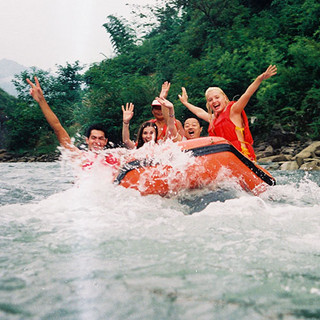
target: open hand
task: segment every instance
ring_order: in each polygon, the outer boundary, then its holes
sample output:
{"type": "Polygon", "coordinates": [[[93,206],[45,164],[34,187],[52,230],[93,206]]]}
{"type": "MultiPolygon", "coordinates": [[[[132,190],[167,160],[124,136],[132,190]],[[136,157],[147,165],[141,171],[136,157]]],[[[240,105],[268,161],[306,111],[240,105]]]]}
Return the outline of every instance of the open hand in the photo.
{"type": "Polygon", "coordinates": [[[156,99],[161,105],[162,106],[168,109],[168,110],[173,109],[174,106],[173,105],[170,101],[164,98],[160,97],[156,97],[156,99]]]}
{"type": "Polygon", "coordinates": [[[165,98],[166,99],[168,95],[170,87],[170,82],[166,81],[162,84],[161,93],[160,91],[160,96],[161,98],[165,98]]]}
{"type": "Polygon", "coordinates": [[[269,65],[269,66],[265,72],[260,75],[262,81],[263,80],[264,80],[269,78],[276,74],[277,74],[277,67],[274,65],[269,65]]]}
{"type": "Polygon", "coordinates": [[[126,103],[126,106],[122,105],[123,117],[123,121],[127,123],[129,123],[133,116],[134,104],[132,103],[126,103]]]}
{"type": "Polygon", "coordinates": [[[187,102],[188,104],[188,96],[185,88],[183,86],[182,89],[182,94],[177,96],[179,97],[179,98],[181,102],[181,103],[185,105],[187,102]]]}

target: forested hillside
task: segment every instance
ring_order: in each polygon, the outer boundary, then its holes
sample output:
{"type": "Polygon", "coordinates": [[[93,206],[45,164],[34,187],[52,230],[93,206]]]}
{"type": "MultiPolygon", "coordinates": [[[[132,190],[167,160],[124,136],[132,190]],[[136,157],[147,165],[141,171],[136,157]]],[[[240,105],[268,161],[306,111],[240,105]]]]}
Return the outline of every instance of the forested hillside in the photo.
{"type": "MultiPolygon", "coordinates": [[[[320,3],[316,0],[275,0],[271,1],[237,0],[169,0],[148,13],[152,18],[154,23],[142,39],[138,39],[134,27],[127,24],[123,19],[113,16],[107,17],[104,27],[111,37],[117,56],[94,65],[80,77],[81,68],[78,64],[60,68],[60,75],[54,78],[44,74],[38,70],[33,70],[43,76],[41,80],[50,104],[57,113],[65,127],[71,129],[71,134],[93,122],[103,122],[108,126],[110,140],[116,143],[121,139],[122,112],[121,105],[132,101],[135,105],[135,113],[131,128],[133,134],[141,122],[151,117],[150,103],[159,92],[162,82],[167,80],[171,82],[169,98],[175,105],[177,119],[183,121],[190,114],[177,98],[182,86],[186,87],[190,102],[205,109],[204,91],[211,86],[220,86],[231,99],[239,97],[251,82],[271,64],[277,64],[278,74],[262,84],[247,106],[246,111],[252,121],[251,128],[255,139],[267,139],[274,125],[281,125],[284,130],[294,133],[298,139],[319,139],[320,125],[320,3]]],[[[24,74],[17,78],[17,87],[20,93],[20,106],[10,113],[11,148],[29,149],[52,143],[52,134],[39,111],[27,95],[23,79],[28,75],[24,74]],[[21,141],[21,133],[29,139],[21,141]]]]}
{"type": "Polygon", "coordinates": [[[8,114],[7,110],[13,109],[15,108],[16,100],[13,96],[11,96],[2,89],[0,87],[0,149],[4,148],[6,145],[6,138],[7,134],[6,125],[5,125],[8,120],[7,114],[8,114]]]}

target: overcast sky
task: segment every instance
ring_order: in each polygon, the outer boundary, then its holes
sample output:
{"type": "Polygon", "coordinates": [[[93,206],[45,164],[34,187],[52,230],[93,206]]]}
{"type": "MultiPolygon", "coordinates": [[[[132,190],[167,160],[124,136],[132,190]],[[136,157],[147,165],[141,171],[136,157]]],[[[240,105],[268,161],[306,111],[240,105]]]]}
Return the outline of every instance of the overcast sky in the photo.
{"type": "Polygon", "coordinates": [[[107,21],[106,17],[111,14],[130,20],[131,4],[155,4],[157,0],[0,0],[0,60],[4,58],[15,61],[27,67],[35,66],[42,69],[55,69],[55,64],[64,65],[79,60],[82,65],[103,60],[105,55],[110,58],[113,54],[107,31],[102,25],[107,21]]]}

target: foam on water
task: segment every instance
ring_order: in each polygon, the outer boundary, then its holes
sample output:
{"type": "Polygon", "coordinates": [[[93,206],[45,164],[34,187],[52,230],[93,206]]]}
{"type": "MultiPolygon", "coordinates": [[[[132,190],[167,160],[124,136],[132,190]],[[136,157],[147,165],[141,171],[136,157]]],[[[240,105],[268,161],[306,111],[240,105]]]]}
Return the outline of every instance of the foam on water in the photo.
{"type": "MultiPolygon", "coordinates": [[[[75,173],[66,166],[55,164],[0,164],[1,181],[0,234],[0,319],[7,319],[253,319],[302,319],[319,318],[320,284],[320,177],[319,173],[285,172],[274,172],[279,183],[257,197],[242,190],[237,183],[230,181],[201,190],[184,191],[170,198],[155,196],[141,196],[138,191],[113,185],[111,172],[98,166],[85,173],[75,173]],[[77,183],[72,183],[75,174],[77,183]]],[[[162,152],[163,161],[170,159],[169,154],[162,152]]]]}

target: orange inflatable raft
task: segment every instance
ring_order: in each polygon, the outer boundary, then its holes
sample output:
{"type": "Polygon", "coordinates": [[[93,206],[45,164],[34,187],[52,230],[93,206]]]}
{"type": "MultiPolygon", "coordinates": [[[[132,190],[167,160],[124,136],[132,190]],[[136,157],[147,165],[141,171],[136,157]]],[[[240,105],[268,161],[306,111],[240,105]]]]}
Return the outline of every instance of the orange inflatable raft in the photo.
{"type": "Polygon", "coordinates": [[[233,145],[223,138],[217,137],[205,137],[201,138],[184,141],[178,143],[182,152],[190,152],[193,159],[192,163],[188,165],[182,170],[176,168],[172,165],[162,165],[154,159],[135,160],[127,163],[120,170],[114,182],[124,187],[136,189],[143,195],[156,194],[163,196],[174,194],[182,190],[189,189],[202,188],[231,179],[236,180],[244,190],[258,194],[264,191],[268,185],[275,185],[276,181],[267,170],[250,160],[237,150],[233,145]]]}

